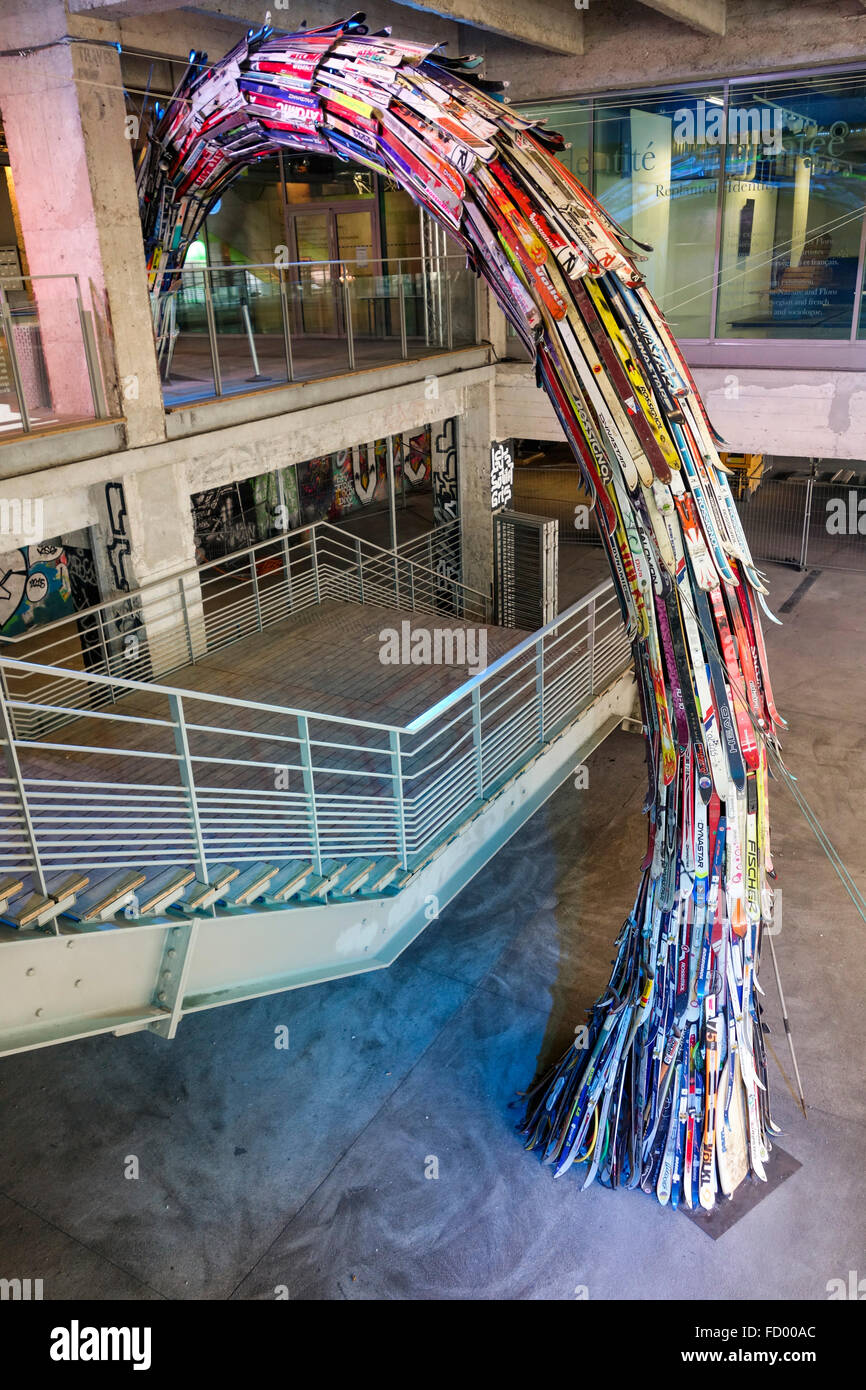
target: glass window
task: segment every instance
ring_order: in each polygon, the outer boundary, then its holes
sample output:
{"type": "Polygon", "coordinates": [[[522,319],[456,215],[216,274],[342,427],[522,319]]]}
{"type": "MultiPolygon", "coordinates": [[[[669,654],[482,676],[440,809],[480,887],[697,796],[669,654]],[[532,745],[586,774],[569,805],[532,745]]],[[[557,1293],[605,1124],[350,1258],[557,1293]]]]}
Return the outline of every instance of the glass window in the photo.
{"type": "Polygon", "coordinates": [[[728,114],[720,278],[716,334],[722,338],[846,339],[850,336],[860,244],[866,168],[866,85],[862,77],[842,75],[810,79],[790,79],[770,84],[731,86],[728,114]]]}
{"type": "Polygon", "coordinates": [[[723,113],[722,91],[694,93],[649,95],[596,106],[593,160],[594,194],[631,235],[654,248],[646,260],[637,264],[679,338],[708,338],[710,329],[721,150],[719,142],[708,137],[723,113]]]}
{"type": "Polygon", "coordinates": [[[421,255],[421,227],[418,207],[408,193],[401,189],[386,185],[383,192],[384,236],[387,257],[409,259],[417,263],[421,255]]]}
{"type": "Polygon", "coordinates": [[[522,114],[537,120],[543,120],[551,131],[560,132],[568,146],[557,156],[575,176],[588,186],[590,173],[591,113],[591,103],[570,100],[557,103],[548,103],[518,108],[522,114]]]}
{"type": "Polygon", "coordinates": [[[316,155],[294,157],[285,155],[286,199],[289,205],[341,201],[347,199],[373,199],[376,194],[376,177],[373,172],[359,165],[344,162],[330,156],[316,155]]]}
{"type": "Polygon", "coordinates": [[[246,168],[226,189],[204,221],[210,265],[251,264],[273,264],[278,246],[285,244],[286,237],[280,188],[279,162],[276,158],[260,161],[246,168]]]}

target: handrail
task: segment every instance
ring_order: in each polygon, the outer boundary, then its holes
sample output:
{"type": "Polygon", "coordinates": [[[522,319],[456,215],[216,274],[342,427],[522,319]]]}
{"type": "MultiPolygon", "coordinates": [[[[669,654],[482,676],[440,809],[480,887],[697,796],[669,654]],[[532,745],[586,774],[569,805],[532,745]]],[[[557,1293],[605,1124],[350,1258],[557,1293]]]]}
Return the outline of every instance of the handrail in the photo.
{"type": "MultiPolygon", "coordinates": [[[[62,668],[0,656],[0,667],[51,675],[80,682],[134,691],[184,697],[191,700],[252,709],[294,717],[302,717],[388,732],[412,734],[425,727],[436,717],[535,646],[546,635],[573,617],[583,608],[589,608],[604,594],[613,592],[612,580],[606,580],[537,631],[523,639],[513,648],[407,724],[403,725],[363,720],[350,716],[329,714],[288,706],[231,697],[153,682],[143,682],[120,677],[109,677],[70,668],[62,668]]],[[[7,703],[13,707],[27,704],[26,700],[7,696],[7,703]]]]}
{"type": "Polygon", "coordinates": [[[238,263],[211,265],[197,264],[170,269],[164,272],[166,276],[202,273],[211,273],[260,269],[286,270],[292,268],[307,268],[319,266],[356,266],[362,269],[367,265],[395,263],[399,265],[417,262],[423,266],[429,264],[431,260],[438,263],[454,261],[463,266],[467,265],[465,255],[452,255],[433,257],[370,257],[364,262],[343,258],[331,260],[304,260],[295,262],[251,263],[238,263]]]}
{"type": "MultiPolygon", "coordinates": [[[[361,542],[393,560],[394,557],[422,572],[433,576],[437,582],[442,582],[443,576],[437,571],[416,561],[401,555],[399,545],[395,551],[381,546],[376,543],[356,535],[353,539],[361,542]]],[[[486,605],[489,601],[488,595],[458,580],[448,580],[448,583],[461,590],[481,598],[486,605]]],[[[331,522],[323,521],[312,525],[333,531],[342,536],[349,535],[331,522]]],[[[298,530],[283,534],[292,535],[299,534],[298,530]]]]}
{"type": "Polygon", "coordinates": [[[630,655],[611,580],[606,581],[406,725],[297,709],[289,706],[0,656],[0,725],[9,774],[0,788],[0,858],[4,874],[27,874],[45,898],[54,874],[74,868],[88,873],[134,866],[143,873],[182,864],[209,883],[209,865],[302,862],[318,875],[329,861],[347,865],[359,856],[393,861],[409,871],[566,728],[598,693],[628,667],[630,655]],[[27,694],[34,673],[62,683],[52,702],[58,713],[87,719],[100,691],[154,695],[146,713],[98,710],[98,726],[118,720],[118,730],[105,740],[89,727],[64,739],[19,734],[14,723],[18,710],[49,709],[39,691],[27,694]],[[71,765],[42,763],[51,750],[71,755],[71,765]],[[285,770],[297,783],[292,788],[262,774],[285,770]],[[12,676],[27,677],[21,696],[8,693],[12,676]],[[184,712],[193,700],[206,708],[191,718],[184,712]],[[431,724],[410,749],[403,740],[431,724]],[[78,707],[73,681],[89,692],[78,707]],[[170,809],[153,817],[153,801],[170,809]],[[170,717],[158,714],[164,700],[170,717]]]}
{"type": "Polygon", "coordinates": [[[489,666],[466,681],[408,724],[402,732],[417,733],[445,710],[470,693],[486,679],[496,674],[527,651],[536,647],[540,640],[575,615],[581,608],[589,607],[606,591],[613,591],[612,580],[605,580],[541,628],[523,639],[512,649],[498,658],[489,666]]]}
{"type": "MultiPolygon", "coordinates": [[[[438,583],[442,582],[442,574],[400,554],[399,547],[396,552],[380,546],[364,537],[356,536],[325,520],[284,531],[220,557],[157,577],[133,590],[124,590],[113,597],[18,634],[3,636],[0,642],[16,644],[32,640],[36,632],[41,636],[69,623],[99,613],[105,609],[143,597],[153,596],[155,591],[170,585],[176,586],[185,579],[236,560],[244,559],[263,547],[270,546],[319,530],[333,532],[342,537],[350,537],[353,544],[357,542],[387,557],[392,563],[395,558],[434,578],[438,583]]],[[[459,580],[448,580],[454,588],[480,598],[485,605],[489,602],[488,596],[459,580]]]]}
{"type": "MultiPolygon", "coordinates": [[[[350,723],[357,726],[389,732],[398,730],[398,726],[356,719],[350,716],[332,715],[291,707],[197,691],[182,687],[167,686],[156,682],[144,682],[118,677],[108,677],[72,668],[62,668],[0,656],[0,667],[33,672],[109,687],[118,687],[125,690],[185,697],[184,699],[252,709],[294,717],[302,717],[342,724],[350,723]]],[[[11,707],[28,705],[26,699],[8,696],[6,702],[11,707]]],[[[90,711],[81,710],[81,715],[89,715],[90,711]]],[[[33,746],[40,746],[38,739],[33,746]]]]}

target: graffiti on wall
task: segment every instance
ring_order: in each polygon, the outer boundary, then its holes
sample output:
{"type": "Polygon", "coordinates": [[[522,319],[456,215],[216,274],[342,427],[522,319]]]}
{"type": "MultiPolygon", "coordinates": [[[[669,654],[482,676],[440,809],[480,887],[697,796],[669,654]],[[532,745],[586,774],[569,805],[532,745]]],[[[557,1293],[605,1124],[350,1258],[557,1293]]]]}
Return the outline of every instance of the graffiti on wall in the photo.
{"type": "Polygon", "coordinates": [[[128,563],[131,548],[126,528],[127,514],[123,485],[119,482],[110,482],[105,485],[105,496],[108,515],[110,540],[106,550],[111,568],[115,588],[122,591],[131,590],[131,584],[128,563]]]}
{"type": "Polygon", "coordinates": [[[74,610],[65,550],[60,537],[0,554],[0,632],[5,636],[17,635],[36,626],[71,614],[74,610]]]}
{"type": "Polygon", "coordinates": [[[441,525],[456,519],[458,515],[458,484],[457,461],[456,424],[454,417],[444,421],[436,428],[435,443],[432,453],[432,476],[434,525],[441,525]]]}
{"type": "Polygon", "coordinates": [[[405,475],[406,482],[410,488],[420,489],[429,486],[431,481],[431,428],[428,424],[422,431],[410,436],[396,436],[399,443],[399,465],[405,475]]]}
{"type": "MultiPolygon", "coordinates": [[[[459,514],[457,443],[456,419],[450,418],[433,427],[433,446],[431,450],[431,477],[433,497],[434,541],[435,543],[435,528],[456,520],[459,514]]],[[[460,545],[444,544],[435,548],[433,566],[441,578],[438,595],[440,607],[453,599],[454,589],[451,581],[461,581],[460,545]]]]}
{"type": "MultiPolygon", "coordinates": [[[[88,547],[66,544],[67,566],[73,607],[77,613],[99,604],[100,598],[99,583],[93,554],[88,547]]],[[[89,669],[98,665],[102,658],[102,645],[99,618],[95,613],[85,613],[77,620],[77,625],[85,667],[89,669]]]]}
{"type": "MultiPolygon", "coordinates": [[[[133,589],[130,563],[131,543],[127,528],[127,512],[124,489],[121,482],[113,481],[105,484],[105,496],[108,519],[109,540],[106,549],[114,587],[123,594],[133,589]]],[[[139,657],[139,630],[143,628],[139,599],[131,598],[114,606],[106,617],[106,635],[109,649],[113,655],[121,652],[129,660],[139,657]]]]}
{"type": "MultiPolygon", "coordinates": [[[[387,439],[380,439],[333,452],[274,471],[198,493],[191,498],[198,562],[219,558],[284,531],[326,520],[336,522],[364,508],[388,504],[387,439]]],[[[412,434],[393,436],[395,488],[399,492],[425,491],[432,485],[431,428],[428,424],[412,434]]]]}
{"type": "Polygon", "coordinates": [[[258,479],[224,485],[195,494],[191,498],[195,536],[196,556],[199,563],[219,558],[246,547],[259,537],[253,533],[257,506],[257,501],[252,484],[258,479]]]}

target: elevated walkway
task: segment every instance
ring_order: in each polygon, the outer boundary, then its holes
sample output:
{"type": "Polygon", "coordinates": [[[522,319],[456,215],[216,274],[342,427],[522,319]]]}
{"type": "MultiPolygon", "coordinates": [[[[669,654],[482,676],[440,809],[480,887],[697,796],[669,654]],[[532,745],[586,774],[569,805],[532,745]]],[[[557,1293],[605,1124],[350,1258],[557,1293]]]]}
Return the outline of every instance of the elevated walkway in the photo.
{"type": "Polygon", "coordinates": [[[0,1054],[94,1033],[152,1028],[172,1037],[185,1012],[388,965],[606,734],[634,711],[634,690],[617,602],[608,582],[538,633],[525,635],[455,616],[327,598],[174,667],[172,685],[3,657],[2,735],[8,773],[0,785],[0,1054]]]}

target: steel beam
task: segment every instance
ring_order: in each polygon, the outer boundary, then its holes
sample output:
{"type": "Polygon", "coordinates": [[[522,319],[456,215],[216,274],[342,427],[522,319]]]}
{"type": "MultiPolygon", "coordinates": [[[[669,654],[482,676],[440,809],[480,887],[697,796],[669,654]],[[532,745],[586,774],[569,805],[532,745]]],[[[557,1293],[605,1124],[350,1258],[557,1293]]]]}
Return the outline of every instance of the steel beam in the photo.
{"type": "Polygon", "coordinates": [[[429,923],[432,897],[441,911],[605,737],[637,711],[632,672],[625,671],[584,707],[570,724],[486,802],[469,814],[398,893],[376,898],[197,917],[194,930],[176,916],[116,926],[62,929],[60,936],[0,931],[0,1056],[102,1033],[124,1034],[149,1029],[170,1037],[185,1014],[389,966],[429,923]]]}

